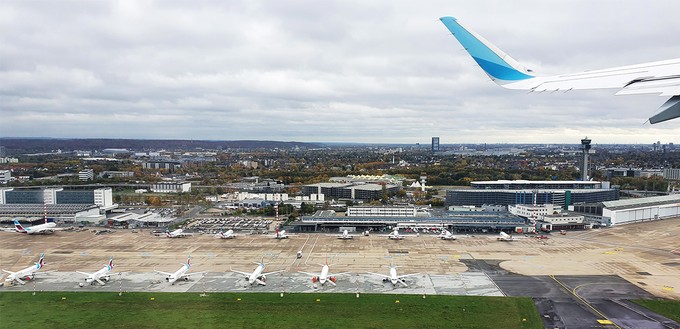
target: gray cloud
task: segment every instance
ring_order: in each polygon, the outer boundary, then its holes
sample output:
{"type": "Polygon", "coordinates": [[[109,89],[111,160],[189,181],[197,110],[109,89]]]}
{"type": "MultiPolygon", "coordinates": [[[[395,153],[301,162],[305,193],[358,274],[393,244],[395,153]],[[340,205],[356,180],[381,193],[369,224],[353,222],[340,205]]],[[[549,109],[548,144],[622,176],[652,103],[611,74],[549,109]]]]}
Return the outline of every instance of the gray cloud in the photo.
{"type": "Polygon", "coordinates": [[[586,134],[598,143],[650,143],[658,140],[677,143],[680,120],[654,125],[642,124],[665,99],[653,96],[613,96],[615,91],[573,92],[565,94],[533,95],[501,89],[491,82],[437,19],[448,14],[457,17],[529,67],[546,74],[563,73],[678,57],[680,28],[676,17],[680,4],[676,1],[611,1],[527,2],[479,1],[472,3],[433,1],[422,4],[406,1],[198,1],[134,1],[107,2],[87,1],[2,1],[0,12],[0,136],[232,139],[267,139],[309,141],[428,142],[430,136],[441,136],[442,143],[497,142],[575,143],[586,134]]]}

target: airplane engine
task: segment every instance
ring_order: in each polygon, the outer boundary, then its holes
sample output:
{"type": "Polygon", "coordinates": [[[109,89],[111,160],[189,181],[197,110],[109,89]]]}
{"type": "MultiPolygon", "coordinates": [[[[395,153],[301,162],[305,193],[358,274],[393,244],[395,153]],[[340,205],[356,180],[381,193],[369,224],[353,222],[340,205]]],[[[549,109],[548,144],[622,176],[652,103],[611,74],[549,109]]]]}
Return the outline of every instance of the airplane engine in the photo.
{"type": "Polygon", "coordinates": [[[332,281],[334,284],[336,281],[336,277],[333,276],[329,278],[331,282],[332,281]]]}
{"type": "Polygon", "coordinates": [[[186,275],[184,278],[185,281],[188,281],[189,279],[188,275],[187,277],[186,275]]]}
{"type": "Polygon", "coordinates": [[[266,276],[262,275],[261,277],[261,281],[266,282],[266,276]]]}
{"type": "Polygon", "coordinates": [[[312,277],[312,282],[315,283],[319,281],[319,278],[317,277],[312,277]]]}
{"type": "Polygon", "coordinates": [[[110,282],[110,276],[105,276],[103,279],[103,280],[108,282],[109,280],[110,282]]]}
{"type": "Polygon", "coordinates": [[[170,280],[170,278],[169,277],[164,278],[167,279],[165,280],[169,282],[170,280]]]}

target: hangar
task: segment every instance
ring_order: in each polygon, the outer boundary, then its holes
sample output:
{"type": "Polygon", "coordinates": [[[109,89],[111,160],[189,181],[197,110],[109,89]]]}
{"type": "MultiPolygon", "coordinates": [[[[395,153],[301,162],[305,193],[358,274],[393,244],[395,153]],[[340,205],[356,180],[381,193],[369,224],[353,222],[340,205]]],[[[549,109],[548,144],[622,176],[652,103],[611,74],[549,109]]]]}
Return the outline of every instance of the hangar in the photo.
{"type": "Polygon", "coordinates": [[[596,204],[573,205],[573,210],[579,212],[588,213],[602,216],[603,220],[606,220],[608,225],[616,225],[628,223],[663,219],[676,217],[680,217],[680,194],[660,196],[612,201],[607,201],[596,204]]]}

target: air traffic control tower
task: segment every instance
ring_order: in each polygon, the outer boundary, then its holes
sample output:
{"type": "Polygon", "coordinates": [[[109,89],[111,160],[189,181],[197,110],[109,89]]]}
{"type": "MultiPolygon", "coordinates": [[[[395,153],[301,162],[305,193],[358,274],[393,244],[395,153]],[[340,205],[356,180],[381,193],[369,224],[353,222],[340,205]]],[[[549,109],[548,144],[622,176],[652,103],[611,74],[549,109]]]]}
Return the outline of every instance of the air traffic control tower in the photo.
{"type": "Polygon", "coordinates": [[[588,164],[589,159],[588,157],[591,147],[591,139],[588,139],[588,137],[583,138],[585,139],[581,139],[582,148],[583,154],[583,161],[581,169],[581,180],[584,181],[588,181],[589,179],[589,162],[588,164]]]}

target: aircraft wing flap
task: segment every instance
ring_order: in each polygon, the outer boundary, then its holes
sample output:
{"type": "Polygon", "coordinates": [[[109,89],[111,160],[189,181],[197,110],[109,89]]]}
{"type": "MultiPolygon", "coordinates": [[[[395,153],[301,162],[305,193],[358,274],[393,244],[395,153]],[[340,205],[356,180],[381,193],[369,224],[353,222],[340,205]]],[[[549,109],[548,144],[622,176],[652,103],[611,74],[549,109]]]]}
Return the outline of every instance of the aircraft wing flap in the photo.
{"type": "Polygon", "coordinates": [[[310,276],[315,277],[319,275],[319,273],[313,273],[301,271],[298,271],[298,273],[306,274],[306,275],[310,276]]]}
{"type": "Polygon", "coordinates": [[[170,276],[171,276],[175,273],[170,273],[156,270],[154,271],[163,275],[170,276]]]}
{"type": "Polygon", "coordinates": [[[635,82],[628,85],[616,93],[616,95],[652,94],[658,94],[661,96],[671,96],[680,95],[680,77],[673,78],[653,80],[635,82]]]}
{"type": "Polygon", "coordinates": [[[370,274],[381,277],[390,279],[391,277],[387,275],[380,274],[371,272],[366,272],[369,274],[370,274]]]}
{"type": "Polygon", "coordinates": [[[249,276],[253,273],[248,273],[244,272],[231,269],[230,270],[230,271],[236,273],[247,276],[249,276]]]}
{"type": "Polygon", "coordinates": [[[197,272],[187,273],[183,275],[187,277],[188,277],[196,275],[203,275],[209,272],[207,271],[203,271],[201,272],[197,272]]]}

